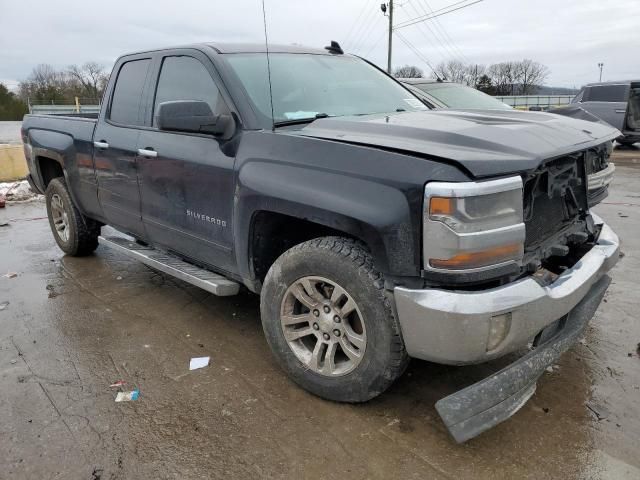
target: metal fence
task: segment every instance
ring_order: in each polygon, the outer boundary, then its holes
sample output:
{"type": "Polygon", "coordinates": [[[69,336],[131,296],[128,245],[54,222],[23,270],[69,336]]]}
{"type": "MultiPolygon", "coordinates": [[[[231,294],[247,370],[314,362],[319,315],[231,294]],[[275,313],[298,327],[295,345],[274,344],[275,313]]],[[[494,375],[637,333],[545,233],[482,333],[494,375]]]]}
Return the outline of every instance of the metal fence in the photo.
{"type": "Polygon", "coordinates": [[[521,95],[517,96],[495,96],[496,99],[515,108],[522,108],[527,109],[532,106],[547,107],[563,105],[569,104],[574,97],[574,95],[521,95]]]}
{"type": "Polygon", "coordinates": [[[49,105],[45,104],[43,105],[29,105],[29,112],[32,114],[60,114],[87,113],[99,113],[100,109],[100,105],[60,105],[49,105]]]}
{"type": "MultiPolygon", "coordinates": [[[[494,98],[502,102],[515,108],[524,109],[531,107],[549,107],[569,104],[574,95],[521,95],[517,96],[495,96],[494,98]]],[[[61,114],[84,113],[99,113],[100,109],[100,105],[75,105],[50,105],[44,104],[42,105],[30,105],[29,108],[31,114],[61,114]]]]}

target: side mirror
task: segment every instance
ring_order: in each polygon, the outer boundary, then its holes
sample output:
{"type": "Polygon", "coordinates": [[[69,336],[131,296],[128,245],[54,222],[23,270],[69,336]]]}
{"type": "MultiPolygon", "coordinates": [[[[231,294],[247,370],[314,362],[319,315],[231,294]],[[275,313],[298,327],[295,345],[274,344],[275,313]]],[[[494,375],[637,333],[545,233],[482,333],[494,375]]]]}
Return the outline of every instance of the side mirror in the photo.
{"type": "Polygon", "coordinates": [[[156,113],[156,124],[160,130],[199,133],[206,133],[218,136],[230,136],[232,129],[234,125],[234,121],[231,115],[215,115],[207,102],[202,101],[184,100],[159,103],[156,113]]]}

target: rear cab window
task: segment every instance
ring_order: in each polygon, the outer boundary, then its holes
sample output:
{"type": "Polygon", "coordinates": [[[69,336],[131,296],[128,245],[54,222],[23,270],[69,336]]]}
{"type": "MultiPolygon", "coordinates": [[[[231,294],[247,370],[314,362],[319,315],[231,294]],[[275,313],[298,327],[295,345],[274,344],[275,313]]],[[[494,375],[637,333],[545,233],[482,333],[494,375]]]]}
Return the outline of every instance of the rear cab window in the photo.
{"type": "Polygon", "coordinates": [[[587,87],[584,96],[583,101],[615,102],[626,102],[628,92],[627,85],[623,84],[616,85],[602,85],[587,87]]]}
{"type": "Polygon", "coordinates": [[[112,122],[124,125],[136,126],[140,126],[144,125],[144,121],[143,116],[140,110],[143,100],[143,91],[151,63],[151,59],[139,59],[125,62],[121,67],[118,74],[112,96],[108,117],[112,122]]]}

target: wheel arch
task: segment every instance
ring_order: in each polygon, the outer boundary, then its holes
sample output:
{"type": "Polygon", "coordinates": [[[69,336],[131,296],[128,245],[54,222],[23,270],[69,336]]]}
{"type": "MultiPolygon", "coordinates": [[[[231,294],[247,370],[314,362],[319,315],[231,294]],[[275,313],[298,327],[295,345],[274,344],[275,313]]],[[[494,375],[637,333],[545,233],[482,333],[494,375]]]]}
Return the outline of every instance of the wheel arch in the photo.
{"type": "Polygon", "coordinates": [[[329,236],[339,236],[361,241],[371,251],[384,251],[381,240],[375,232],[368,231],[367,226],[351,218],[338,218],[325,212],[319,212],[306,218],[298,214],[293,210],[280,211],[260,209],[253,212],[249,228],[249,237],[247,258],[249,263],[248,267],[252,278],[257,282],[257,292],[270,267],[280,255],[292,247],[314,238],[329,236]]]}
{"type": "Polygon", "coordinates": [[[271,192],[257,192],[252,189],[243,188],[236,198],[234,221],[235,250],[239,274],[249,289],[259,293],[266,270],[277,257],[293,244],[286,243],[264,247],[260,242],[279,242],[279,237],[268,233],[278,228],[287,228],[286,236],[297,244],[319,236],[336,235],[359,240],[368,247],[380,272],[403,276],[418,275],[419,253],[416,249],[415,227],[411,222],[412,216],[408,200],[403,193],[388,186],[367,182],[367,188],[363,188],[362,181],[351,185],[348,177],[340,178],[339,191],[335,191],[336,183],[324,183],[330,186],[325,192],[319,192],[287,189],[287,182],[296,181],[289,176],[271,174],[268,182],[264,182],[265,175],[261,175],[261,181],[256,181],[254,185],[271,187],[271,192]],[[267,185],[275,180],[279,185],[267,185]],[[259,255],[269,252],[266,258],[259,255]]]}

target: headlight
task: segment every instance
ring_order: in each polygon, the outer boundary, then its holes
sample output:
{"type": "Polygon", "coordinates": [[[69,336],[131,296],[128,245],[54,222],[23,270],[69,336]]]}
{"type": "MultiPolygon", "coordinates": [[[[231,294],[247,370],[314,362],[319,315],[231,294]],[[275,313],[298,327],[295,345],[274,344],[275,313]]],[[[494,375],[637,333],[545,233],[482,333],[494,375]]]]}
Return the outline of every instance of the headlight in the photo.
{"type": "Polygon", "coordinates": [[[446,183],[442,182],[431,182],[425,187],[424,238],[424,268],[428,270],[441,271],[453,270],[458,271],[481,271],[511,263],[521,264],[524,251],[525,229],[523,221],[523,190],[522,181],[519,176],[481,182],[446,183]]]}

